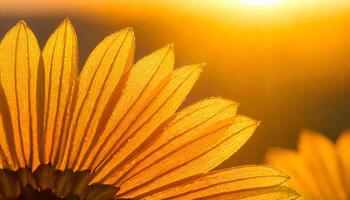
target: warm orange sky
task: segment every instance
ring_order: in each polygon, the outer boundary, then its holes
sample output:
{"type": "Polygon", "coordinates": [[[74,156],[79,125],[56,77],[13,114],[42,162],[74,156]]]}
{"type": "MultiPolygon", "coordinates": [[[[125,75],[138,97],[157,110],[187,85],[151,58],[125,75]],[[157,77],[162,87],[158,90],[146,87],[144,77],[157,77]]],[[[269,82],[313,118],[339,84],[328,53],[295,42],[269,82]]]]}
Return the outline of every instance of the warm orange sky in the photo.
{"type": "Polygon", "coordinates": [[[74,11],[76,12],[90,10],[92,7],[96,12],[96,9],[108,9],[119,8],[117,12],[125,12],[125,8],[139,9],[141,12],[150,8],[174,8],[188,10],[195,12],[200,12],[217,15],[223,15],[241,13],[243,10],[254,11],[249,14],[260,12],[273,13],[280,13],[285,15],[289,13],[296,13],[303,12],[310,13],[321,11],[325,11],[327,12],[346,8],[350,6],[350,1],[346,0],[194,0],[190,1],[180,0],[165,1],[157,0],[136,0],[132,1],[122,0],[78,0],[74,1],[68,0],[53,0],[49,1],[45,0],[0,0],[0,10],[2,14],[20,12],[32,13],[58,11],[74,11]],[[261,2],[258,4],[253,2],[261,2]],[[264,6],[260,5],[267,4],[264,6]]]}

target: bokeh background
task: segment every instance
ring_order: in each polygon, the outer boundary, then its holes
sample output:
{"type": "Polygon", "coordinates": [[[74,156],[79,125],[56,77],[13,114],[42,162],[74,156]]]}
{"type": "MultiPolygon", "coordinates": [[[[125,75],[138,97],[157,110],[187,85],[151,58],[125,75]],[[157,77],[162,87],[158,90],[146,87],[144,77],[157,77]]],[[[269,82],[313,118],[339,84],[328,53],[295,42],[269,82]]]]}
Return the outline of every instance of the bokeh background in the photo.
{"type": "Polygon", "coordinates": [[[177,65],[205,62],[207,63],[203,73],[186,102],[184,106],[206,97],[220,96],[240,102],[239,113],[263,121],[256,133],[240,151],[224,163],[221,167],[233,166],[239,164],[263,163],[265,150],[275,146],[295,148],[300,130],[305,128],[320,131],[335,141],[340,132],[350,127],[350,2],[339,0],[216,0],[168,1],[78,0],[74,1],[62,0],[0,0],[0,34],[1,38],[19,19],[24,19],[36,34],[41,46],[57,26],[65,17],[69,17],[74,24],[79,38],[80,58],[80,66],[82,66],[89,53],[97,43],[110,33],[126,27],[133,27],[136,37],[136,59],[140,58],[168,43],[173,43],[175,47],[177,65]]]}

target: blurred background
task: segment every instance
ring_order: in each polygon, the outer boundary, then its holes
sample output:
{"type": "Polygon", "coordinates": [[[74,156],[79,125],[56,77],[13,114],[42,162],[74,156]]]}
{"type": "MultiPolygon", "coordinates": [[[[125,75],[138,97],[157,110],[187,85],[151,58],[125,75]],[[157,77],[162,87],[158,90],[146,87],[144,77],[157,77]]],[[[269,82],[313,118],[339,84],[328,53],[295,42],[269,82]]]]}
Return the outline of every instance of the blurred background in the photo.
{"type": "Polygon", "coordinates": [[[186,102],[185,105],[210,96],[220,96],[240,102],[239,113],[263,121],[256,133],[240,151],[219,167],[225,167],[240,164],[250,164],[263,162],[265,150],[275,146],[295,148],[299,132],[305,128],[316,130],[325,134],[333,140],[344,130],[350,127],[350,4],[343,0],[198,0],[187,1],[175,0],[170,1],[82,0],[71,1],[65,0],[0,0],[0,34],[1,38],[19,19],[24,19],[37,36],[41,47],[57,26],[65,17],[69,17],[75,26],[79,38],[80,58],[80,66],[82,66],[89,53],[97,43],[109,34],[125,27],[133,27],[136,37],[136,59],[140,58],[168,43],[174,43],[176,54],[176,65],[204,62],[208,63],[203,73],[186,102]]]}

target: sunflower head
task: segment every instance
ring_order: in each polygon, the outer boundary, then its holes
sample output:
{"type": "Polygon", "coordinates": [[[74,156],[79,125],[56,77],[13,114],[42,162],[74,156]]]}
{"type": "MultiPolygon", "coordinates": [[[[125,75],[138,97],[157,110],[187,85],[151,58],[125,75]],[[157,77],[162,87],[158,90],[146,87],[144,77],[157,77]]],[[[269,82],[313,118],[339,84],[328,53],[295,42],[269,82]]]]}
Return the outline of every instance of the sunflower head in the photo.
{"type": "Polygon", "coordinates": [[[202,71],[203,64],[188,65],[174,69],[174,50],[172,45],[167,45],[134,63],[135,40],[132,29],[127,28],[112,34],[104,39],[92,52],[80,72],[78,66],[77,36],[72,25],[66,18],[50,37],[41,52],[33,32],[21,21],[8,32],[2,40],[0,47],[0,199],[76,199],[97,200],[130,198],[141,199],[209,199],[228,198],[232,199],[247,198],[296,198],[297,194],[292,190],[282,185],[289,177],[275,168],[259,166],[245,166],[215,171],[211,171],[238,150],[251,136],[259,123],[251,118],[236,114],[238,103],[221,98],[212,98],[204,100],[177,111],[202,71]]]}

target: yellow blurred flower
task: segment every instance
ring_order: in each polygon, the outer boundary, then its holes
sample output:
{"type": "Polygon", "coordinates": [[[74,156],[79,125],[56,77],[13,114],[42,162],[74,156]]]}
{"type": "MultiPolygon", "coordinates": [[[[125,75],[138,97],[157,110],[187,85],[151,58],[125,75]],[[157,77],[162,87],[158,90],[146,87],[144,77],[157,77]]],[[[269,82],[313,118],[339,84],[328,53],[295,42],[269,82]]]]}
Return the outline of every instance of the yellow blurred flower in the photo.
{"type": "Polygon", "coordinates": [[[210,172],[239,149],[251,136],[258,125],[257,121],[244,116],[236,115],[237,103],[220,98],[213,98],[201,101],[176,112],[202,71],[202,64],[184,66],[174,70],[174,51],[171,45],[167,45],[133,64],[135,44],[133,31],[129,28],[117,32],[107,37],[93,50],[80,73],[78,71],[78,55],[76,34],[70,22],[66,19],[49,38],[41,53],[34,35],[24,22],[20,22],[7,33],[1,42],[0,49],[0,114],[0,199],[16,198],[23,199],[75,199],[98,200],[126,198],[147,199],[192,199],[197,198],[214,199],[223,198],[237,199],[242,198],[267,199],[282,198],[291,199],[297,197],[295,191],[280,185],[289,178],[277,169],[260,166],[246,166],[210,172]]]}
{"type": "Polygon", "coordinates": [[[323,135],[319,133],[311,131],[304,131],[300,137],[298,145],[298,151],[294,151],[280,148],[272,149],[267,153],[267,162],[272,165],[277,167],[283,170],[291,176],[291,180],[287,183],[299,192],[300,192],[304,199],[329,200],[345,200],[350,199],[350,132],[345,132],[340,136],[335,144],[323,135]]]}

